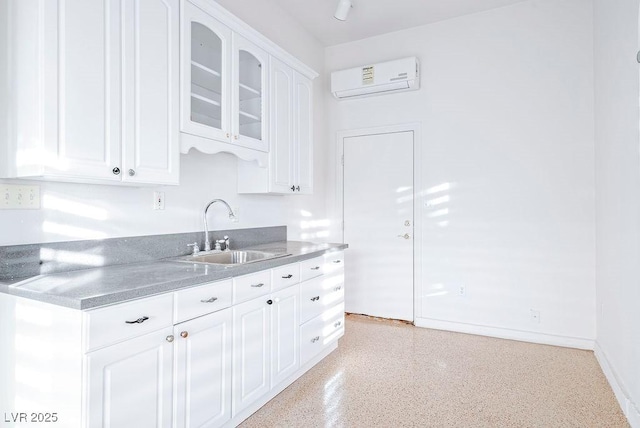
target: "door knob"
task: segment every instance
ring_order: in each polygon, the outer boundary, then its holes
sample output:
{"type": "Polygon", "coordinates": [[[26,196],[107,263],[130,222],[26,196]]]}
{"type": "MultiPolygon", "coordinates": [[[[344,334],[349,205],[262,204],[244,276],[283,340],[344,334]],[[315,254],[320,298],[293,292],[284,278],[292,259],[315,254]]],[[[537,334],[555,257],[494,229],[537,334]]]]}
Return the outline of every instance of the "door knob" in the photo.
{"type": "Polygon", "coordinates": [[[404,223],[404,225],[408,227],[412,225],[411,224],[410,220],[406,220],[404,223]]]}
{"type": "Polygon", "coordinates": [[[410,235],[407,233],[403,234],[405,235],[398,235],[399,238],[410,239],[410,235]]]}

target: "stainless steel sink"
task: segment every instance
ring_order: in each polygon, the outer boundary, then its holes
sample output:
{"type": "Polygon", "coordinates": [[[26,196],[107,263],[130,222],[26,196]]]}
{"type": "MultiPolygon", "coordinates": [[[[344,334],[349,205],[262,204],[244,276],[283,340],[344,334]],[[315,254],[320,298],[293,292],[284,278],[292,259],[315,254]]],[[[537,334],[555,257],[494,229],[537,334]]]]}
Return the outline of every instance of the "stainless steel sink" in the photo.
{"type": "Polygon", "coordinates": [[[210,264],[231,266],[267,260],[282,257],[290,255],[286,253],[277,253],[249,250],[244,251],[240,250],[234,250],[236,251],[220,252],[194,255],[182,257],[173,260],[181,262],[194,263],[210,264]]]}

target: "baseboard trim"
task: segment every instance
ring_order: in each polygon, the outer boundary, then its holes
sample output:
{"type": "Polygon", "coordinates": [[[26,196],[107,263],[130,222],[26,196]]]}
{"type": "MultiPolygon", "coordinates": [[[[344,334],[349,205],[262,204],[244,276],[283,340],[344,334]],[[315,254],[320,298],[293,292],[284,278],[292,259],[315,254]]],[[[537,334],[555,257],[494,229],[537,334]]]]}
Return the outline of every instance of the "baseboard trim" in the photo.
{"type": "Polygon", "coordinates": [[[590,339],[552,335],[540,333],[485,326],[455,322],[424,318],[416,318],[414,324],[419,327],[451,331],[470,334],[527,342],[549,345],[587,350],[593,350],[595,341],[590,339]]]}
{"type": "Polygon", "coordinates": [[[594,348],[594,353],[599,364],[614,393],[619,404],[628,421],[632,428],[640,428],[640,412],[637,407],[629,397],[629,395],[623,385],[620,381],[615,371],[607,358],[606,354],[597,341],[596,340],[594,348]]]}

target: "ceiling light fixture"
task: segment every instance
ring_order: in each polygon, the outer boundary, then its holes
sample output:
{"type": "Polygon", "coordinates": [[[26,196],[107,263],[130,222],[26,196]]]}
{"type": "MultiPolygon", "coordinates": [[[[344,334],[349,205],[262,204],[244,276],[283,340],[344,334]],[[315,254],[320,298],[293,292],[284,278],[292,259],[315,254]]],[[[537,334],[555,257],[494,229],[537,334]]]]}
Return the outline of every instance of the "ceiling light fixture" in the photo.
{"type": "Polygon", "coordinates": [[[353,7],[352,0],[338,0],[338,2],[336,10],[334,16],[337,19],[341,21],[345,21],[348,15],[351,8],[353,7]]]}

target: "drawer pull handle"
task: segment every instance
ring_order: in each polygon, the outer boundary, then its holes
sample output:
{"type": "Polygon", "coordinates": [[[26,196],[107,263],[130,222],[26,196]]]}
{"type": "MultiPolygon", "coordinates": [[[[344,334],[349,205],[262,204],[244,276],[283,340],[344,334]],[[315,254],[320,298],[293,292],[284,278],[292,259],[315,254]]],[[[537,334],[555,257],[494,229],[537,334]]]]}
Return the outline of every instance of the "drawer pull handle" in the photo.
{"type": "Polygon", "coordinates": [[[311,343],[314,343],[320,340],[320,338],[321,337],[318,336],[314,337],[311,341],[311,343]]]}
{"type": "Polygon", "coordinates": [[[320,299],[320,296],[314,296],[316,297],[312,297],[310,300],[312,301],[316,301],[320,299]]]}
{"type": "Polygon", "coordinates": [[[125,321],[125,323],[130,324],[141,324],[145,321],[149,319],[149,317],[145,316],[142,317],[134,321],[125,321]]]}
{"type": "Polygon", "coordinates": [[[291,274],[284,276],[281,277],[284,279],[289,279],[293,277],[293,275],[291,274]]]}
{"type": "Polygon", "coordinates": [[[341,264],[341,260],[334,260],[333,263],[339,264],[340,262],[341,264]]]}
{"type": "Polygon", "coordinates": [[[202,303],[212,303],[219,299],[216,297],[212,297],[212,298],[205,300],[201,300],[202,303]]]}
{"type": "Polygon", "coordinates": [[[309,269],[313,270],[319,270],[320,268],[320,266],[316,266],[309,269]]]}
{"type": "Polygon", "coordinates": [[[338,328],[337,327],[341,326],[341,322],[339,321],[335,323],[334,326],[334,327],[338,328]]]}
{"type": "Polygon", "coordinates": [[[166,337],[166,341],[171,343],[172,342],[174,341],[174,336],[172,335],[170,335],[166,337]]]}
{"type": "Polygon", "coordinates": [[[334,292],[335,290],[336,292],[341,290],[343,288],[340,286],[338,286],[334,288],[334,292]]]}
{"type": "Polygon", "coordinates": [[[252,284],[251,287],[255,288],[259,288],[264,286],[264,283],[260,283],[258,284],[252,284]]]}

